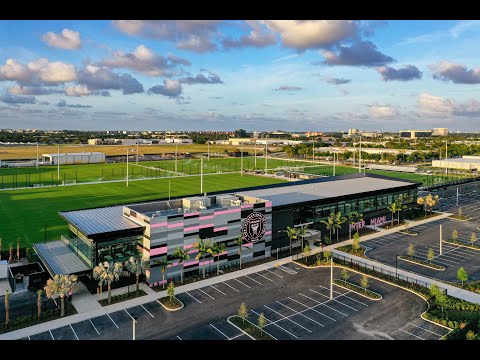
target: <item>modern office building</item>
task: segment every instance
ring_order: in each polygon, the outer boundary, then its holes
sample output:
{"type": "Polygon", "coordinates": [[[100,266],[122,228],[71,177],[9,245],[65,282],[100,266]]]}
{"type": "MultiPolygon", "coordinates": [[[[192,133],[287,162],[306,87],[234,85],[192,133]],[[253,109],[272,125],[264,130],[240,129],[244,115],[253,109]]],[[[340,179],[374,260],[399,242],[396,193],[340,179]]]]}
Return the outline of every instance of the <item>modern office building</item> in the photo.
{"type": "Polygon", "coordinates": [[[434,128],[432,135],[433,136],[448,136],[448,128],[434,128]]]}
{"type": "Polygon", "coordinates": [[[105,163],[105,154],[100,152],[83,152],[81,153],[59,153],[49,154],[42,154],[44,164],[55,165],[59,163],[62,165],[83,164],[105,163]]]}
{"type": "MultiPolygon", "coordinates": [[[[102,261],[124,261],[134,254],[150,259],[150,269],[146,275],[146,281],[151,287],[162,283],[162,269],[153,261],[166,256],[169,262],[166,279],[179,278],[183,269],[187,275],[192,272],[198,272],[202,266],[216,266],[218,261],[221,267],[239,263],[239,246],[233,241],[241,235],[246,249],[242,253],[242,263],[257,260],[275,254],[277,249],[288,249],[290,242],[284,231],[287,226],[293,227],[308,224],[312,234],[320,235],[324,241],[330,237],[321,222],[333,213],[341,212],[345,216],[354,211],[362,212],[363,220],[355,224],[343,223],[341,233],[348,234],[349,225],[354,231],[364,227],[380,225],[391,220],[391,213],[386,207],[397,199],[409,207],[416,206],[418,183],[370,174],[351,174],[342,176],[284,183],[221,193],[129,205],[61,212],[60,216],[68,223],[69,234],[60,241],[34,245],[35,250],[51,274],[77,272],[82,274],[102,261]],[[226,245],[226,250],[218,257],[207,256],[203,259],[195,259],[198,252],[193,245],[199,238],[226,245]],[[179,246],[189,250],[190,259],[181,263],[172,255],[179,246]],[[64,261],[68,255],[70,260],[64,261]]],[[[300,241],[295,241],[294,247],[301,246],[300,241]]]]}
{"type": "Polygon", "coordinates": [[[400,130],[399,133],[400,137],[414,139],[422,137],[428,137],[432,136],[432,130],[400,130]]]}

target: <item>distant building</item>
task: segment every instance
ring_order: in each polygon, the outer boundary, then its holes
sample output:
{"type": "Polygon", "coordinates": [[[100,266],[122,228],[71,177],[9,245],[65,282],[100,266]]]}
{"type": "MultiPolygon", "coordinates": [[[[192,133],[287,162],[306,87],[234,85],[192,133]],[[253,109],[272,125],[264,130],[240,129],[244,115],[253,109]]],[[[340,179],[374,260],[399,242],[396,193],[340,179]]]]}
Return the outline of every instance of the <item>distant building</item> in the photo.
{"type": "Polygon", "coordinates": [[[355,129],[351,128],[353,129],[348,129],[348,135],[351,136],[355,134],[357,134],[361,132],[357,129],[355,129]]]}
{"type": "Polygon", "coordinates": [[[89,145],[113,145],[117,143],[117,140],[112,138],[108,138],[102,139],[94,138],[96,139],[89,139],[88,142],[89,145]]]}
{"type": "Polygon", "coordinates": [[[428,137],[432,136],[432,130],[400,130],[399,133],[400,137],[414,139],[422,137],[428,137]]]}
{"type": "Polygon", "coordinates": [[[247,137],[247,132],[243,129],[240,128],[240,129],[235,130],[235,137],[238,138],[243,138],[247,137]]]}
{"type": "Polygon", "coordinates": [[[435,160],[432,161],[432,167],[452,169],[458,170],[479,171],[480,169],[480,156],[464,156],[461,158],[455,158],[435,160]]]}
{"type": "Polygon", "coordinates": [[[311,132],[306,132],[305,135],[307,137],[312,137],[323,136],[324,133],[323,132],[315,131],[309,131],[311,132]]]}
{"type": "Polygon", "coordinates": [[[448,128],[434,128],[432,135],[433,136],[448,136],[448,128]]]}
{"type": "Polygon", "coordinates": [[[101,163],[105,163],[105,154],[100,152],[85,152],[83,153],[64,153],[56,154],[58,153],[50,154],[42,154],[43,162],[44,163],[52,165],[56,165],[60,162],[60,165],[85,164],[101,163]]]}
{"type": "Polygon", "coordinates": [[[189,144],[193,143],[193,140],[188,138],[175,138],[171,137],[173,138],[165,138],[165,139],[167,143],[182,144],[189,144]]]}

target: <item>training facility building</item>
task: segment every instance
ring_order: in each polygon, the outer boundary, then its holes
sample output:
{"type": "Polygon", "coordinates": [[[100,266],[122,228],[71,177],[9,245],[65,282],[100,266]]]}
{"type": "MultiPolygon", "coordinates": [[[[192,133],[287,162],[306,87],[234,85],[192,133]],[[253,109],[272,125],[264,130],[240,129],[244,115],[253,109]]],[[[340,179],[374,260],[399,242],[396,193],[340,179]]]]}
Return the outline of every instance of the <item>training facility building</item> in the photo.
{"type": "MultiPolygon", "coordinates": [[[[35,250],[50,273],[83,273],[104,261],[124,261],[134,255],[150,259],[150,269],[146,274],[146,281],[151,287],[162,283],[161,267],[153,261],[167,256],[169,263],[165,279],[179,278],[182,270],[188,275],[193,272],[197,272],[204,266],[212,268],[230,266],[239,262],[239,246],[234,240],[241,235],[243,240],[242,263],[258,260],[276,254],[277,249],[288,249],[290,242],[284,231],[287,226],[293,227],[308,224],[312,234],[320,235],[324,241],[329,237],[322,220],[327,219],[330,214],[340,212],[345,216],[354,211],[362,213],[364,217],[353,224],[347,222],[342,225],[343,234],[348,234],[348,228],[356,230],[370,226],[379,226],[391,219],[391,212],[386,208],[390,203],[399,200],[408,207],[416,207],[418,183],[371,174],[351,174],[341,176],[270,185],[228,192],[135,204],[63,212],[59,215],[68,223],[69,233],[60,241],[34,245],[35,250]],[[211,239],[212,243],[225,244],[226,250],[219,256],[212,257],[209,253],[204,258],[196,259],[198,252],[193,245],[200,239],[211,239]],[[191,256],[181,264],[173,255],[176,248],[184,248],[191,256]]],[[[300,241],[296,241],[295,247],[301,246],[300,241]]]]}
{"type": "Polygon", "coordinates": [[[105,163],[105,154],[101,152],[84,152],[80,153],[62,153],[46,154],[42,154],[43,160],[43,164],[54,165],[58,165],[59,162],[61,166],[62,165],[83,164],[105,163]]]}

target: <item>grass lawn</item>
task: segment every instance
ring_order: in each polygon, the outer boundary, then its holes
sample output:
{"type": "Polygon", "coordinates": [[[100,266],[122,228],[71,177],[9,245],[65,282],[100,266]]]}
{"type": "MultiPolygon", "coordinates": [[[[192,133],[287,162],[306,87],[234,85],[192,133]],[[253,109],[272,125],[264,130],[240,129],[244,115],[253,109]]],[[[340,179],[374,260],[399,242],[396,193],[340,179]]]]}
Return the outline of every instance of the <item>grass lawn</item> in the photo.
{"type": "MultiPolygon", "coordinates": [[[[58,240],[61,234],[67,233],[66,223],[59,217],[58,212],[63,211],[144,201],[164,198],[168,198],[168,181],[171,181],[171,197],[178,197],[191,194],[200,193],[200,177],[179,177],[168,179],[160,179],[130,182],[127,188],[124,182],[114,183],[31,189],[4,191],[0,191],[0,218],[2,222],[0,229],[0,236],[3,240],[3,249],[7,248],[10,242],[15,243],[17,237],[21,237],[21,247],[31,246],[34,242],[44,242],[44,228],[47,223],[47,240],[58,240]]],[[[204,176],[204,191],[209,192],[227,190],[238,188],[284,182],[277,179],[248,175],[240,176],[240,174],[224,174],[204,176]]]]}

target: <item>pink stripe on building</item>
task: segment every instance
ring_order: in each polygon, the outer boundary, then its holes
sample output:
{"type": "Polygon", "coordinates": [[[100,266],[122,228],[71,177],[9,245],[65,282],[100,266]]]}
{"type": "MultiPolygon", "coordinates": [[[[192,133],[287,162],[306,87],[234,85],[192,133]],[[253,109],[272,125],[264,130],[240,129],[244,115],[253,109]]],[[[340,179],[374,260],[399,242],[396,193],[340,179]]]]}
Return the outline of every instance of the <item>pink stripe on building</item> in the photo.
{"type": "Polygon", "coordinates": [[[272,203],[273,202],[269,201],[265,203],[265,207],[272,207],[272,203]]]}
{"type": "Polygon", "coordinates": [[[239,208],[233,208],[235,209],[225,210],[215,212],[215,215],[220,215],[224,214],[240,212],[242,210],[239,208]]]}
{"type": "Polygon", "coordinates": [[[174,228],[184,226],[184,222],[178,222],[180,223],[170,224],[169,223],[168,228],[174,228]]]}
{"type": "Polygon", "coordinates": [[[182,248],[187,249],[191,248],[195,245],[192,244],[188,245],[186,245],[182,248]]]}
{"type": "Polygon", "coordinates": [[[196,249],[192,249],[188,251],[187,254],[190,254],[198,252],[198,250],[196,249]]]}
{"type": "Polygon", "coordinates": [[[198,215],[199,215],[199,212],[192,212],[190,213],[185,213],[184,218],[193,216],[198,215]]]}
{"type": "Polygon", "coordinates": [[[210,224],[205,224],[197,226],[187,227],[184,228],[184,232],[194,231],[203,228],[212,227],[215,225],[212,223],[208,223],[210,224]]]}
{"type": "Polygon", "coordinates": [[[205,216],[199,217],[199,219],[200,221],[205,220],[209,220],[214,218],[214,215],[207,215],[209,216],[205,216]]]}
{"type": "Polygon", "coordinates": [[[246,243],[242,245],[248,247],[253,247],[253,243],[249,242],[251,243],[246,243]]]}
{"type": "Polygon", "coordinates": [[[214,260],[212,259],[208,260],[207,260],[199,263],[199,266],[202,266],[210,264],[214,262],[214,260]]]}
{"type": "Polygon", "coordinates": [[[196,264],[198,264],[199,261],[197,260],[193,260],[195,261],[185,262],[183,263],[184,267],[196,264]]]}
{"type": "Polygon", "coordinates": [[[272,233],[272,231],[267,231],[266,230],[265,235],[271,235],[272,233]]]}
{"type": "Polygon", "coordinates": [[[247,208],[253,208],[253,204],[245,204],[247,205],[242,205],[241,207],[242,209],[247,208]]]}
{"type": "Polygon", "coordinates": [[[153,256],[162,254],[166,254],[168,250],[167,246],[162,247],[153,249],[150,250],[150,256],[153,256]]]}
{"type": "Polygon", "coordinates": [[[228,230],[228,227],[221,227],[219,228],[215,228],[214,231],[215,232],[221,231],[228,230]]]}
{"type": "Polygon", "coordinates": [[[152,224],[151,223],[150,228],[154,228],[166,226],[168,225],[168,222],[164,222],[160,223],[152,224]]]}

